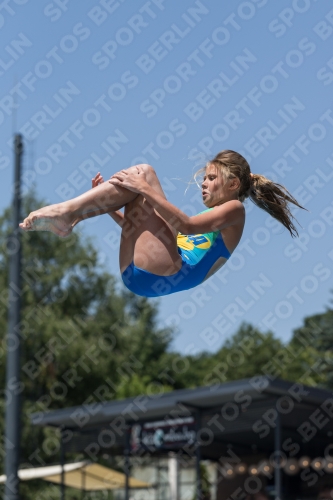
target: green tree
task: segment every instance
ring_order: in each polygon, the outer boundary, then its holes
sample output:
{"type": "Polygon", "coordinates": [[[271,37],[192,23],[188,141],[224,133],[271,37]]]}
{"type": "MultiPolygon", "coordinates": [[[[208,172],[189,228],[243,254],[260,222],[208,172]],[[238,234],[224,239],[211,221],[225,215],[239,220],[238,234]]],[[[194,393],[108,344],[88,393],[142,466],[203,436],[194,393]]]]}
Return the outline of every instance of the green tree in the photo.
{"type": "MultiPolygon", "coordinates": [[[[333,357],[327,349],[327,343],[321,352],[313,341],[314,336],[319,334],[319,326],[311,318],[312,329],[309,335],[309,321],[305,319],[306,328],[296,329],[290,342],[284,343],[271,332],[262,332],[250,324],[244,323],[238,329],[215,354],[204,352],[196,356],[187,357],[188,369],[176,381],[179,387],[182,383],[187,387],[219,384],[229,381],[250,378],[256,375],[268,375],[272,379],[279,378],[290,381],[301,381],[308,385],[324,384],[331,366],[330,361],[333,357]],[[307,340],[304,332],[308,332],[307,340]]],[[[329,318],[326,317],[323,321],[328,332],[329,318]]],[[[323,344],[323,333],[318,341],[323,344]]],[[[329,332],[325,335],[329,339],[329,332]]]]}
{"type": "Polygon", "coordinates": [[[298,353],[297,357],[301,366],[301,374],[299,369],[293,376],[297,376],[305,383],[311,385],[319,385],[331,388],[333,387],[333,310],[329,306],[324,313],[317,314],[304,318],[303,325],[299,328],[294,330],[292,338],[289,345],[291,349],[298,353]]]}
{"type": "Polygon", "coordinates": [[[270,332],[264,333],[251,325],[244,322],[240,327],[224,344],[217,352],[212,354],[204,352],[196,356],[188,357],[189,370],[181,376],[186,385],[191,387],[218,384],[233,380],[248,378],[258,374],[271,373],[273,369],[271,365],[272,360],[283,347],[283,343],[270,332]]]}
{"type": "MultiPolygon", "coordinates": [[[[41,429],[29,426],[29,415],[35,412],[109,400],[154,390],[159,392],[169,390],[172,386],[159,379],[159,364],[165,359],[172,337],[172,330],[157,328],[157,306],[126,291],[98,262],[98,253],[91,242],[77,231],[67,239],[61,239],[48,232],[32,232],[22,234],[23,252],[22,281],[23,285],[21,333],[22,339],[22,366],[21,379],[23,383],[22,440],[21,463],[38,466],[59,461],[58,437],[51,429],[41,429]]],[[[0,244],[3,251],[0,256],[0,336],[1,358],[0,373],[1,385],[5,387],[5,371],[6,357],[5,340],[7,327],[8,277],[8,255],[6,251],[6,239],[10,230],[10,210],[6,210],[0,218],[0,244]]],[[[39,481],[36,487],[32,484],[23,485],[24,498],[35,498],[36,492],[51,491],[49,486],[41,487],[39,481]]],[[[24,213],[28,213],[43,204],[31,193],[24,201],[24,213]]],[[[0,428],[4,427],[4,399],[0,398],[1,411],[0,428]]],[[[0,467],[3,468],[3,452],[0,467]]]]}

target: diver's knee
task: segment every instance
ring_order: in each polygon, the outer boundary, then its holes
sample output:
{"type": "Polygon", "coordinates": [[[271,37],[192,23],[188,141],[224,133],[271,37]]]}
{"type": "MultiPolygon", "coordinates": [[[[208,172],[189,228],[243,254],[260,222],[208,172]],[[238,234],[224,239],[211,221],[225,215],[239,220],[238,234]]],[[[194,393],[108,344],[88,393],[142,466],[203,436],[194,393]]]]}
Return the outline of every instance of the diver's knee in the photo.
{"type": "Polygon", "coordinates": [[[154,169],[151,165],[147,164],[139,164],[135,166],[142,168],[146,175],[147,174],[156,175],[156,173],[154,169]]]}

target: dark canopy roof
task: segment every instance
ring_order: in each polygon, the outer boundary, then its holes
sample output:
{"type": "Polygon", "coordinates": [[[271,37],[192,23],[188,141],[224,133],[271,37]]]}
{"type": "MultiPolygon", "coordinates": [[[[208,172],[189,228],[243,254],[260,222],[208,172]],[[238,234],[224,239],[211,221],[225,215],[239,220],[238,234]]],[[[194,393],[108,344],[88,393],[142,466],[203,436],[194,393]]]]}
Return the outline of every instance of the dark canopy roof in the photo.
{"type": "Polygon", "coordinates": [[[308,453],[315,446],[317,454],[321,454],[333,435],[333,403],[332,392],[268,377],[258,376],[252,378],[205,387],[175,391],[156,395],[144,395],[123,400],[98,403],[44,413],[33,414],[31,418],[32,424],[42,426],[51,426],[73,430],[74,435],[67,448],[73,451],[83,451],[90,442],[96,442],[102,430],[115,433],[111,447],[115,451],[123,452],[125,444],[125,428],[129,424],[182,417],[200,414],[201,426],[214,434],[214,442],[203,448],[203,454],[208,458],[217,458],[223,450],[231,446],[240,454],[255,448],[264,453],[274,449],[274,431],[276,427],[276,418],[279,417],[282,430],[281,440],[288,438],[299,445],[301,450],[308,453]]]}

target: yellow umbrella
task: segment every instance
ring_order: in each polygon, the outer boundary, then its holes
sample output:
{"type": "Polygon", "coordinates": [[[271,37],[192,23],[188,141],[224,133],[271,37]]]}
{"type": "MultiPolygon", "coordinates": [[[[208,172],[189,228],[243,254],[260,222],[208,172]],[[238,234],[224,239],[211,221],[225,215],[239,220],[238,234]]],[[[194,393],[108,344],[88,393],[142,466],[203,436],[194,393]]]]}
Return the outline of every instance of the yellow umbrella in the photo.
{"type": "MultiPolygon", "coordinates": [[[[64,486],[70,487],[86,491],[98,490],[125,489],[126,476],[119,472],[95,463],[90,463],[85,461],[64,465],[64,486]]],[[[28,469],[22,469],[18,471],[18,475],[21,481],[25,481],[39,478],[54,483],[61,484],[62,480],[62,465],[44,467],[28,469]]],[[[150,488],[150,484],[131,477],[129,479],[129,486],[131,489],[144,488],[150,488]]],[[[3,474],[0,478],[0,483],[4,483],[7,477],[3,474]]]]}

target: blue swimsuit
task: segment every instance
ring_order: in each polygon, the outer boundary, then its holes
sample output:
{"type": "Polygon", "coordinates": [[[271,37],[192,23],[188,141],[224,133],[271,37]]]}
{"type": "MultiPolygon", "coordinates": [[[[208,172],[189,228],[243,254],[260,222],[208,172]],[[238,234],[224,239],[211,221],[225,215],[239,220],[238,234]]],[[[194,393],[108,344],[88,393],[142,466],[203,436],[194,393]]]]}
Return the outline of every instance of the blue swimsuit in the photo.
{"type": "Polygon", "coordinates": [[[135,266],[133,262],[129,265],[122,275],[123,282],[129,290],[138,295],[148,297],[158,297],[193,288],[203,282],[209,271],[215,263],[220,257],[229,258],[230,254],[223,241],[220,231],[194,235],[183,235],[179,233],[177,237],[177,241],[178,251],[182,259],[182,268],[176,273],[169,276],[162,276],[156,275],[135,266]]]}

